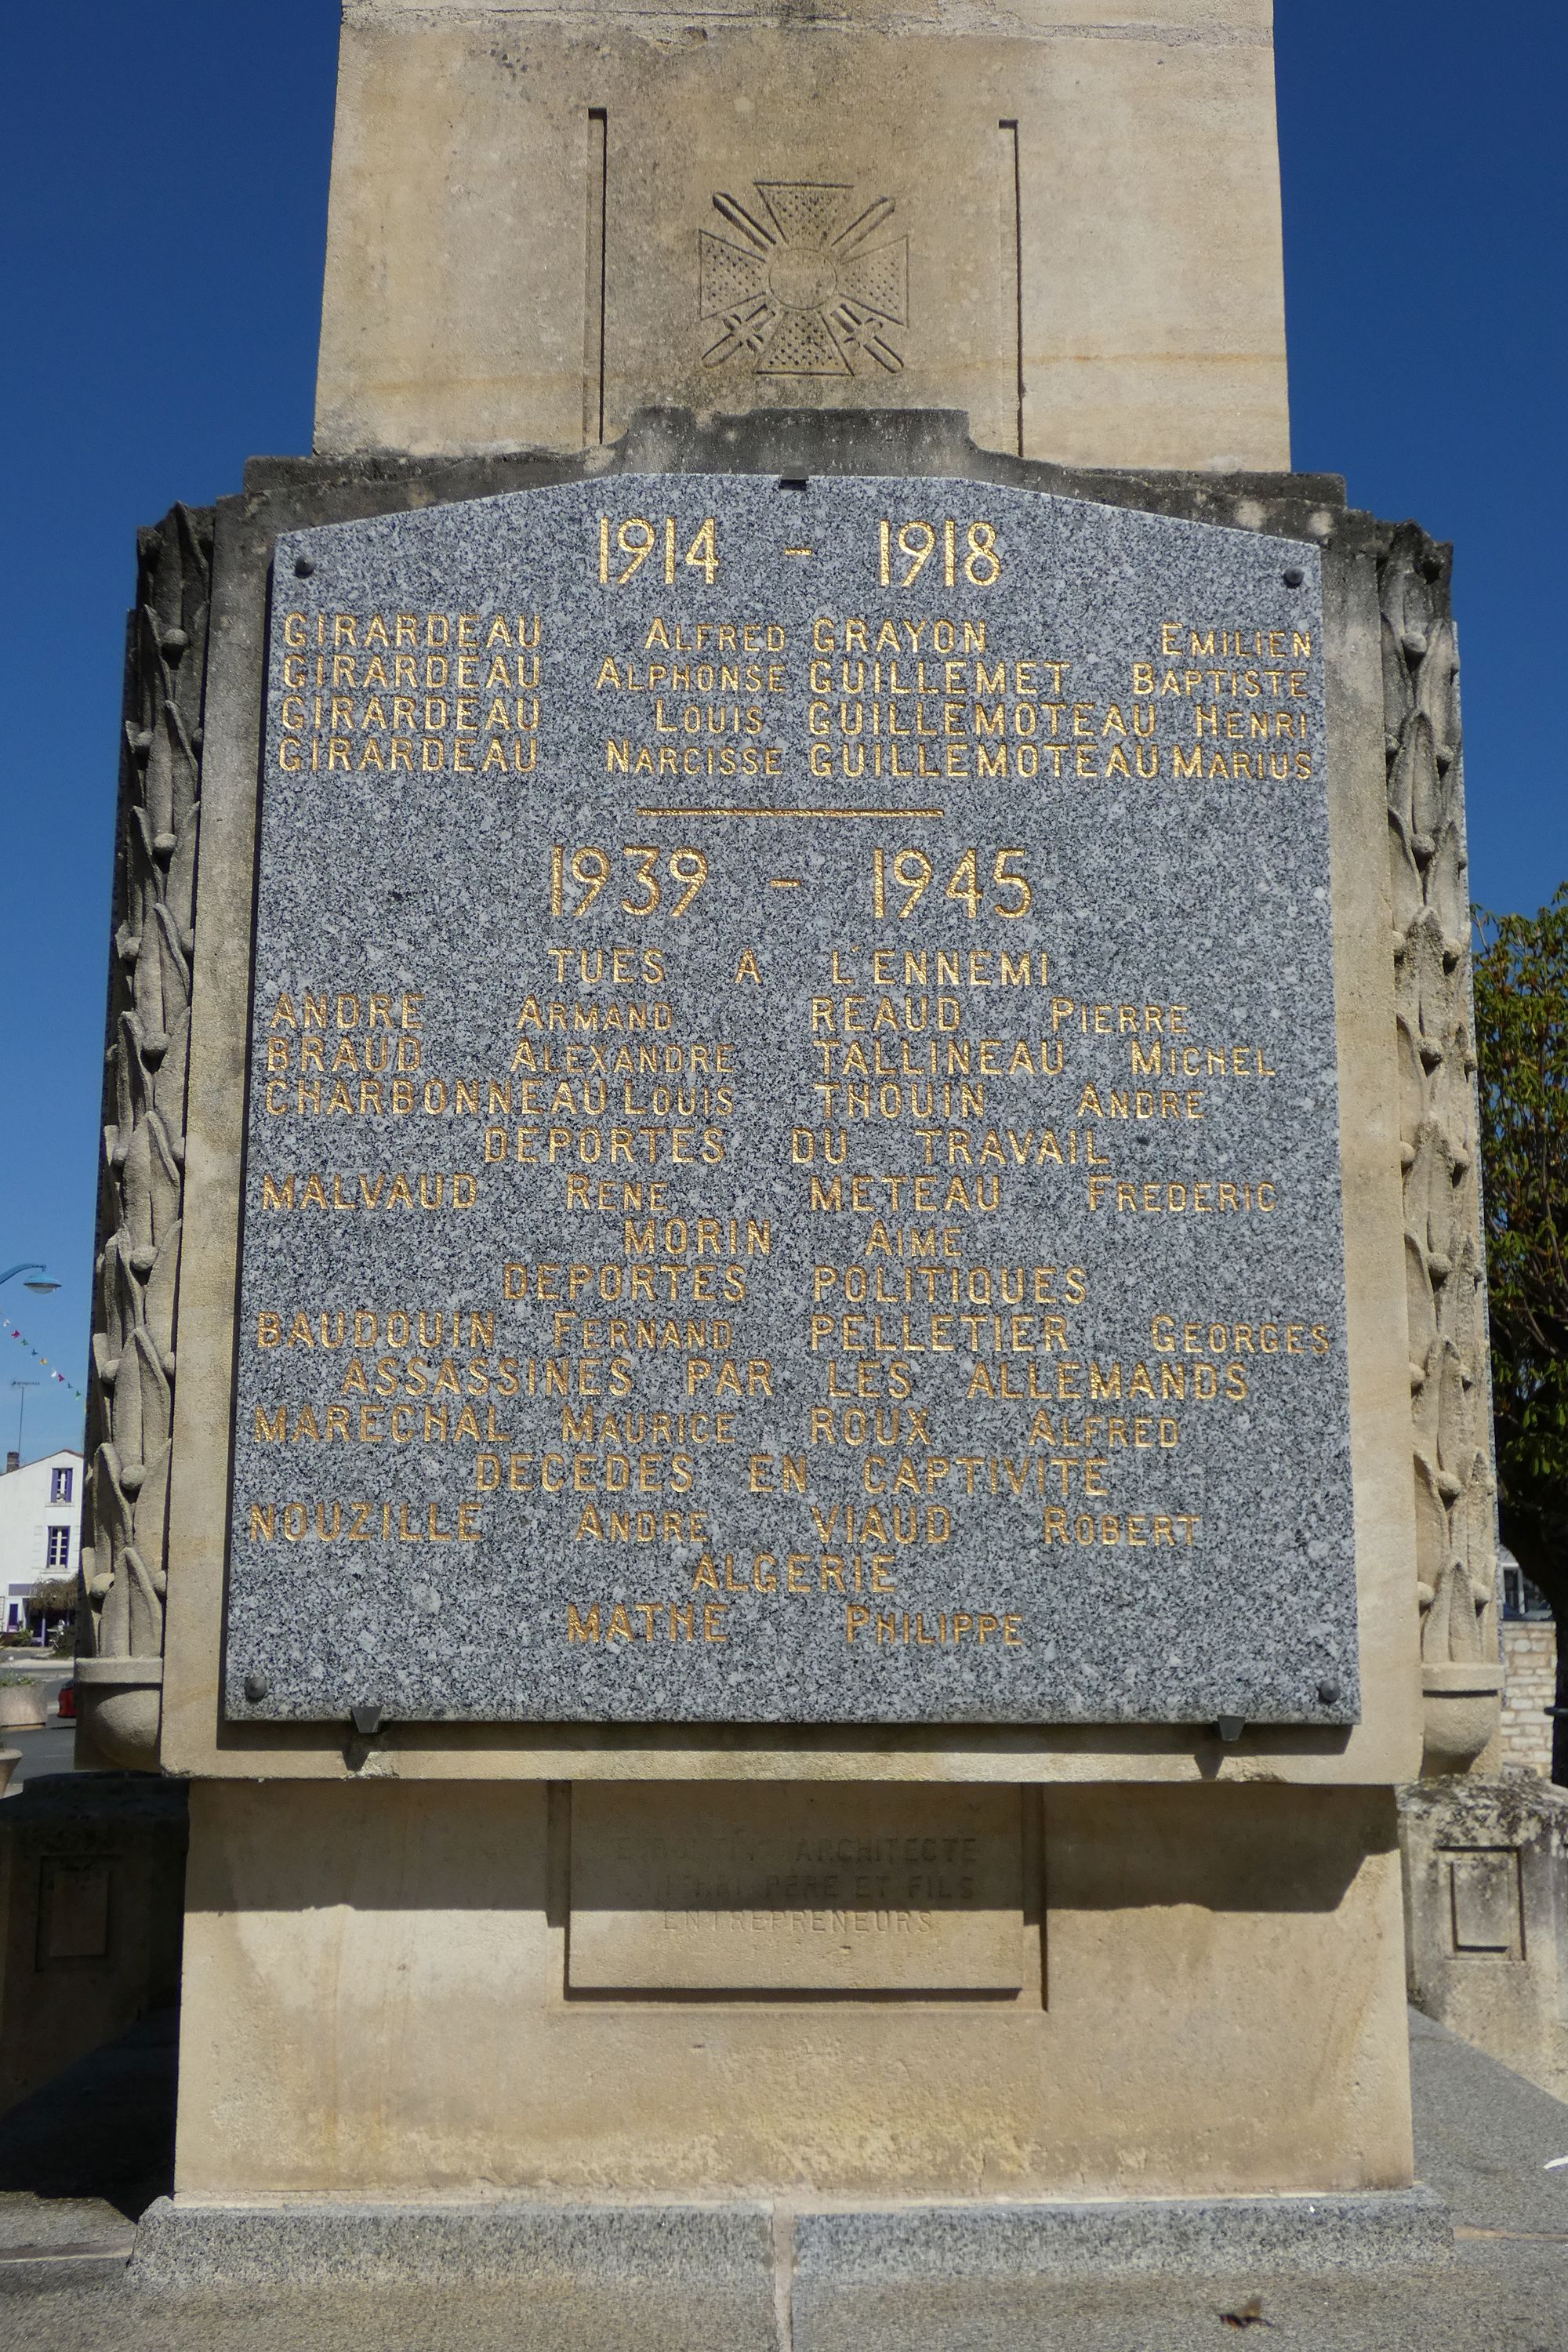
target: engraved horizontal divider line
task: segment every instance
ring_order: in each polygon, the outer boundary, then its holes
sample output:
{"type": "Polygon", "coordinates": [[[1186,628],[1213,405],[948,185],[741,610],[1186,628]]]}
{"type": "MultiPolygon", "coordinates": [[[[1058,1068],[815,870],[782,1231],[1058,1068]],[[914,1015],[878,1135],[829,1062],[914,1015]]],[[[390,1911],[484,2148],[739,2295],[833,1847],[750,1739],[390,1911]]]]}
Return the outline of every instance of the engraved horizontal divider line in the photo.
{"type": "Polygon", "coordinates": [[[890,807],[865,808],[782,808],[698,806],[637,806],[637,815],[651,818],[706,818],[811,819],[856,820],[894,818],[942,820],[947,813],[943,808],[890,807]]]}

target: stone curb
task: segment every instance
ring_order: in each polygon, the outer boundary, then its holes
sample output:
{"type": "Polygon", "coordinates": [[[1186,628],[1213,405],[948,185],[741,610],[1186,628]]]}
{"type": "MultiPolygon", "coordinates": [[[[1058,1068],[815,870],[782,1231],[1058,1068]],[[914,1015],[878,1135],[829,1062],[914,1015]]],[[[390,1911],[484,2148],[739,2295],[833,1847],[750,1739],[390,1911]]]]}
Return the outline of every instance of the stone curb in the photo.
{"type": "MultiPolygon", "coordinates": [[[[769,2206],[554,2206],[534,2203],[428,2207],[344,2204],[289,2207],[184,2206],[164,2198],[150,2207],[137,2229],[132,2283],[163,2291],[225,2284],[541,2281],[678,2285],[691,2290],[773,2292],[776,2254],[774,2217],[769,2206]]],[[[1151,2273],[1216,2276],[1248,2271],[1355,2272],[1454,2260],[1452,2220],[1441,2199],[1419,2187],[1407,2191],[1070,2204],[948,2205],[778,2214],[793,2239],[792,2289],[796,2295],[853,2287],[1151,2273]]]]}
{"type": "Polygon", "coordinates": [[[390,2284],[402,2280],[460,2284],[517,2278],[589,2284],[618,2283],[773,2293],[773,2256],[770,2213],[762,2205],[593,2207],[516,2202],[457,2206],[332,2205],[267,2208],[187,2206],[162,2198],[150,2207],[138,2226],[129,2277],[137,2285],[166,2290],[221,2284],[390,2284]]]}
{"type": "Polygon", "coordinates": [[[892,2210],[804,2213],[795,2221],[795,2291],[936,2281],[1023,2280],[1039,2276],[1160,2274],[1221,2275],[1247,2271],[1359,2271],[1455,2259],[1451,2215],[1443,2200],[1424,2187],[1401,2191],[1201,2200],[1159,2200],[1080,2204],[945,2205],[892,2210]]]}

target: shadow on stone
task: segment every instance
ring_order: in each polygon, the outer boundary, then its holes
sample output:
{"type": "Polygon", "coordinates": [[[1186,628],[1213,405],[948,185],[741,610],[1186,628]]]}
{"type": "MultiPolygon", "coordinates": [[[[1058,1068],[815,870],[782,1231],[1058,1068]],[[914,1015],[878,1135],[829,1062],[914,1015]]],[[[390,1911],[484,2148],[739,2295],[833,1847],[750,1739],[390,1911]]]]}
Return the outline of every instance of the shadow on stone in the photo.
{"type": "Polygon", "coordinates": [[[132,2221],[159,2196],[170,2194],[173,2185],[178,2011],[169,2007],[138,2021],[115,2042],[88,2054],[8,2111],[0,2132],[0,2195],[22,2192],[41,2200],[98,2200],[132,2221]]]}

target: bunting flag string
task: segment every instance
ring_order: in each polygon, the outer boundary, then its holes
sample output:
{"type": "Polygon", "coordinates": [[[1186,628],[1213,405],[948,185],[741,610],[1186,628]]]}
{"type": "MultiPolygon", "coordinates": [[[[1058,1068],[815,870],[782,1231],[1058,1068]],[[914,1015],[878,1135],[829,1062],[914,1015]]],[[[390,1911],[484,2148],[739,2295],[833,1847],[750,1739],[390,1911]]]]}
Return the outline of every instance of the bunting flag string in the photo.
{"type": "Polygon", "coordinates": [[[0,1328],[24,1346],[48,1373],[50,1380],[65,1387],[79,1402],[84,1402],[83,1392],[71,1382],[63,1372],[50,1363],[4,1315],[0,1315],[0,1328]]]}

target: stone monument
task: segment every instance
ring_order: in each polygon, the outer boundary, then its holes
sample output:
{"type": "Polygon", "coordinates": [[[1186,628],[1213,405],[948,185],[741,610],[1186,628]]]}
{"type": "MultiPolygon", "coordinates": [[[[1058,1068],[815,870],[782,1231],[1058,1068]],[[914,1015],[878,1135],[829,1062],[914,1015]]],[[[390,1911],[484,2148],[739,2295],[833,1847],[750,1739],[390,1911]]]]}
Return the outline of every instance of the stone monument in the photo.
{"type": "Polygon", "coordinates": [[[1208,2200],[1204,2226],[1408,2248],[1435,2228],[1412,2179],[1395,1784],[1479,1753],[1496,1717],[1498,1677],[1456,667],[1445,550],[1347,508],[1337,479],[1289,471],[1269,13],[1264,0],[1179,0],[1155,26],[1105,0],[986,26],[965,9],[680,13],[353,0],[345,10],[314,456],[253,462],[241,494],[145,534],[130,664],[109,1076],[82,1743],[192,1783],[177,2193],[144,2231],[149,2264],[313,2225],[284,2208],[498,2204],[519,2233],[659,2227],[722,2261],[863,2262],[884,2208],[957,2266],[999,2226],[1043,2262],[1082,2200],[1136,2234],[1208,2200]]]}

